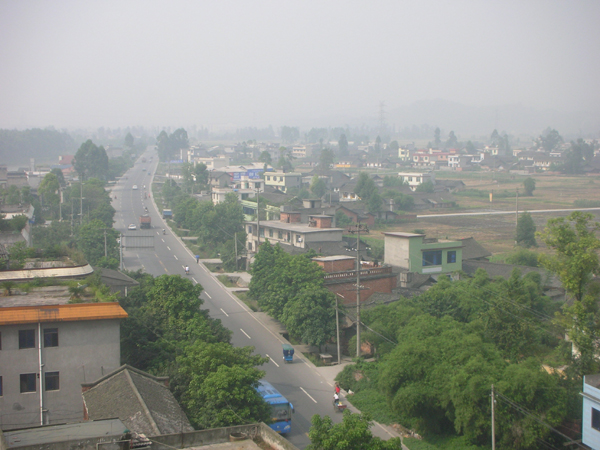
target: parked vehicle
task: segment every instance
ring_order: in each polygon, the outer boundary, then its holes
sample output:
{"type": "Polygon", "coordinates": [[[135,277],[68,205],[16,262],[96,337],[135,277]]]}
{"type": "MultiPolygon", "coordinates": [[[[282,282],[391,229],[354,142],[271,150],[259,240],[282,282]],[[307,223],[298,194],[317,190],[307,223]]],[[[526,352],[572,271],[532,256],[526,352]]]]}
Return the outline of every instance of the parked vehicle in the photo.
{"type": "Polygon", "coordinates": [[[171,209],[163,209],[163,218],[166,219],[171,219],[173,218],[173,214],[171,209]]]}
{"type": "Polygon", "coordinates": [[[140,229],[150,229],[151,227],[151,217],[147,214],[143,214],[145,215],[140,216],[140,229]]]}
{"type": "Polygon", "coordinates": [[[136,230],[137,228],[138,227],[134,224],[129,224],[128,229],[129,230],[136,230]]]}

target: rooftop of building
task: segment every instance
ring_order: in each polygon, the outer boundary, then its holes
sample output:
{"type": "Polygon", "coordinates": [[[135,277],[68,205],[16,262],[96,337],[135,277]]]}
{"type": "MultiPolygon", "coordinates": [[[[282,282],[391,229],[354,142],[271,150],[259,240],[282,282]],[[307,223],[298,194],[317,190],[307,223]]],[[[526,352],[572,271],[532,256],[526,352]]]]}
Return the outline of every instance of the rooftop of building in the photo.
{"type": "MultiPolygon", "coordinates": [[[[279,220],[272,220],[270,221],[260,221],[260,226],[264,228],[271,228],[278,229],[284,231],[293,231],[303,233],[316,233],[330,231],[345,231],[341,228],[320,228],[312,226],[308,226],[308,224],[300,223],[292,223],[282,222],[279,220]]],[[[255,220],[254,222],[247,222],[250,223],[256,224],[255,220]]]]}
{"type": "Polygon", "coordinates": [[[123,435],[128,431],[126,426],[118,419],[113,418],[109,420],[92,421],[86,422],[67,424],[35,427],[8,431],[3,432],[4,438],[7,444],[8,448],[16,448],[37,445],[45,445],[68,440],[81,440],[103,436],[107,437],[111,437],[123,435]]]}
{"type": "Polygon", "coordinates": [[[32,323],[93,320],[124,319],[128,316],[124,309],[116,302],[105,303],[81,303],[26,306],[4,307],[0,307],[0,325],[11,325],[32,323]]]}
{"type": "Polygon", "coordinates": [[[194,431],[177,401],[166,385],[169,377],[157,377],[125,364],[117,369],[92,383],[88,383],[81,385],[85,389],[83,396],[86,410],[90,419],[94,420],[118,417],[131,431],[148,436],[194,431]]]}
{"type": "Polygon", "coordinates": [[[334,255],[330,256],[324,256],[311,258],[315,261],[328,262],[346,260],[355,260],[356,258],[352,256],[338,255],[334,255]]]}

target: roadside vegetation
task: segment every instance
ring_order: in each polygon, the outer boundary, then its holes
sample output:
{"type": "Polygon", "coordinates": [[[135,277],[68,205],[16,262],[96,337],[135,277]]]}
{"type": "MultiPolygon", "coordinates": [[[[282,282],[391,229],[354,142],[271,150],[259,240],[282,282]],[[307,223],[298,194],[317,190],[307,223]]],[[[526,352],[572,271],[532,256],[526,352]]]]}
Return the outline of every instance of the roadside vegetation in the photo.
{"type": "Polygon", "coordinates": [[[202,287],[177,275],[164,275],[156,278],[138,271],[127,274],[140,282],[140,286],[133,289],[127,297],[118,300],[129,316],[121,325],[121,348],[122,362],[157,375],[170,377],[170,388],[182,406],[195,429],[206,429],[264,421],[268,422],[270,409],[254,388],[265,373],[257,368],[269,360],[254,354],[254,347],[233,347],[230,342],[231,332],[224,327],[219,320],[210,318],[207,310],[201,309],[203,302],[200,298],[202,287]]]}
{"type": "Polygon", "coordinates": [[[565,218],[552,219],[537,237],[554,251],[551,255],[539,255],[539,264],[557,274],[573,301],[562,307],[543,295],[540,275],[534,272],[522,276],[516,269],[509,279],[492,279],[480,269],[473,278],[454,281],[441,276],[437,284],[419,296],[363,311],[363,321],[368,328],[361,338],[375,347],[375,361],[360,360],[342,371],[336,379],[344,389],[352,391],[351,400],[357,407],[383,423],[399,423],[415,430],[431,442],[431,446],[411,440],[404,442],[410,448],[468,448],[472,446],[487,446],[490,441],[490,392],[493,384],[496,392],[496,440],[501,448],[537,449],[542,441],[558,447],[565,440],[549,428],[541,427],[532,417],[540,418],[550,427],[566,429],[581,418],[581,399],[579,395],[583,375],[598,372],[600,365],[594,344],[599,339],[600,315],[597,302],[598,288],[592,275],[600,272],[598,257],[600,224],[592,223],[592,215],[576,212],[565,218]],[[579,353],[573,353],[564,335],[568,336],[579,353]]]}

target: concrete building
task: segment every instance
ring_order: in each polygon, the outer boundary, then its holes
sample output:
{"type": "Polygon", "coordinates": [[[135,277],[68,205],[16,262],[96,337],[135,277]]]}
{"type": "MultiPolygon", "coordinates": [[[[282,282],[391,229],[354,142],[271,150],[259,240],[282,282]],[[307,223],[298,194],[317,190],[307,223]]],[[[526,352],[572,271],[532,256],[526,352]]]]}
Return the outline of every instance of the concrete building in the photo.
{"type": "Polygon", "coordinates": [[[260,221],[260,225],[256,222],[246,222],[247,240],[247,249],[252,252],[258,251],[259,241],[264,242],[266,238],[273,244],[278,243],[283,246],[289,246],[304,249],[308,248],[308,244],[320,242],[342,242],[342,234],[344,230],[340,228],[332,228],[333,217],[329,215],[310,215],[308,218],[308,223],[301,223],[302,213],[298,211],[281,211],[279,221],[260,221]]]}
{"type": "Polygon", "coordinates": [[[282,172],[266,172],[264,178],[264,184],[267,186],[271,186],[283,192],[287,192],[291,188],[302,188],[302,173],[292,172],[288,173],[282,172]]]}
{"type": "Polygon", "coordinates": [[[0,307],[1,362],[0,367],[0,427],[5,430],[30,426],[82,420],[83,416],[82,407],[81,384],[99,378],[120,366],[120,320],[126,318],[127,314],[118,303],[56,304],[56,299],[52,299],[50,304],[38,304],[34,306],[22,306],[0,307]]]}
{"type": "Polygon", "coordinates": [[[401,178],[402,182],[408,184],[409,188],[414,192],[418,186],[426,182],[430,181],[435,184],[435,172],[399,172],[397,177],[401,178]]]}
{"type": "Polygon", "coordinates": [[[600,449],[600,374],[584,375],[583,392],[582,437],[582,443],[593,449],[600,449]]]}
{"type": "Polygon", "coordinates": [[[420,234],[397,232],[384,233],[384,242],[385,250],[384,263],[405,271],[423,274],[432,274],[451,273],[462,269],[462,241],[444,241],[433,238],[427,240],[424,234],[420,234]]]}

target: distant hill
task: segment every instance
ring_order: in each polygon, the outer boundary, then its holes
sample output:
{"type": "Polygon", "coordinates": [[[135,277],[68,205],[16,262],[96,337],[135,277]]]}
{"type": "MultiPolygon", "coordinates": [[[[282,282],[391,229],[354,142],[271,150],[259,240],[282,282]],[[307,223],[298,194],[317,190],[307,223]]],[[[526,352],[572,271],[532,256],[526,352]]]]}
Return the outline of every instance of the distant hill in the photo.
{"type": "Polygon", "coordinates": [[[29,166],[29,158],[36,158],[36,164],[42,163],[57,164],[59,155],[74,154],[78,148],[71,136],[67,133],[49,129],[29,129],[21,131],[15,130],[0,129],[0,164],[7,165],[12,165],[29,166]]]}
{"type": "Polygon", "coordinates": [[[508,105],[476,107],[439,99],[419,101],[407,106],[390,110],[386,115],[386,121],[389,126],[395,125],[397,130],[414,125],[427,124],[434,127],[439,126],[445,134],[452,130],[464,139],[472,135],[489,135],[496,127],[499,132],[505,131],[509,134],[516,135],[529,134],[537,137],[546,127],[556,128],[564,138],[570,135],[581,136],[593,135],[597,136],[600,131],[600,113],[591,113],[583,112],[571,113],[547,110],[538,110],[520,105],[508,105]]]}

